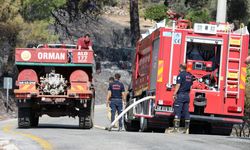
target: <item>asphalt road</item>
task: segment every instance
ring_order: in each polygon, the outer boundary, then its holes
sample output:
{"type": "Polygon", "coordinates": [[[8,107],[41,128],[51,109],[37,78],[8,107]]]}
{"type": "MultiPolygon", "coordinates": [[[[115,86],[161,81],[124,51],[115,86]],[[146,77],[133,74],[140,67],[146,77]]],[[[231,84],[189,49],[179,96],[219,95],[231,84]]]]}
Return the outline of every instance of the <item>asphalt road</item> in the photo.
{"type": "Polygon", "coordinates": [[[250,146],[250,138],[246,139],[226,136],[196,135],[171,134],[157,133],[125,132],[126,131],[119,132],[114,130],[109,132],[100,128],[107,126],[109,123],[106,116],[106,110],[104,106],[97,106],[95,112],[95,129],[87,130],[78,129],[78,118],[70,118],[66,117],[56,118],[51,118],[44,115],[41,119],[38,128],[28,129],[17,129],[17,119],[1,121],[0,124],[0,138],[10,139],[20,150],[37,150],[41,149],[48,150],[54,149],[59,150],[77,150],[81,149],[92,150],[139,150],[139,149],[144,150],[149,149],[155,150],[170,149],[177,150],[181,149],[200,150],[224,150],[222,149],[231,150],[241,149],[244,150],[249,150],[250,146]]]}

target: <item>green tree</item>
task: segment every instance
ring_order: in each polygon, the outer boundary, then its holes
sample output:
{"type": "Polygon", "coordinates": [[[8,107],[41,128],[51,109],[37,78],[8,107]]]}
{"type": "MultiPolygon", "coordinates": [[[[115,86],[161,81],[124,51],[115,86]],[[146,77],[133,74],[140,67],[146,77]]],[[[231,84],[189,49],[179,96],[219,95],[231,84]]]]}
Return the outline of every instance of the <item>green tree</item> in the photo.
{"type": "Polygon", "coordinates": [[[185,0],[184,2],[186,7],[191,8],[197,10],[203,9],[204,8],[208,6],[209,2],[208,0],[185,0]]]}
{"type": "Polygon", "coordinates": [[[51,12],[54,11],[60,7],[66,4],[66,0],[30,0],[21,0],[21,7],[20,11],[23,18],[28,21],[40,20],[47,19],[50,17],[51,17],[51,12]]]}
{"type": "Polygon", "coordinates": [[[168,8],[175,12],[179,14],[186,15],[188,11],[189,8],[185,5],[185,0],[170,0],[168,6],[169,4],[168,8]]]}
{"type": "Polygon", "coordinates": [[[245,86],[246,90],[245,93],[246,91],[245,98],[245,113],[248,112],[249,114],[250,110],[250,65],[247,66],[247,71],[246,84],[246,88],[245,86]]]}
{"type": "Polygon", "coordinates": [[[35,21],[31,23],[23,23],[22,30],[19,32],[18,37],[19,41],[18,42],[18,46],[22,47],[26,47],[28,44],[37,45],[35,44],[46,43],[56,43],[58,40],[58,36],[52,32],[48,30],[49,22],[44,20],[43,20],[41,21],[35,21]]]}
{"type": "Polygon", "coordinates": [[[86,24],[91,21],[94,22],[98,19],[98,16],[102,13],[102,9],[104,5],[115,5],[116,1],[117,0],[48,0],[20,0],[22,1],[20,10],[21,14],[25,20],[26,21],[31,22],[41,20],[46,20],[51,21],[49,20],[53,19],[53,24],[57,33],[62,31],[67,38],[72,38],[72,35],[70,27],[71,25],[80,20],[86,24]]]}
{"type": "Polygon", "coordinates": [[[201,10],[193,10],[189,11],[185,18],[189,20],[193,23],[207,23],[212,20],[211,16],[209,12],[210,11],[204,8],[201,10]]]}
{"type": "Polygon", "coordinates": [[[58,37],[52,33],[48,30],[49,24],[49,20],[34,21],[30,21],[29,19],[28,23],[24,18],[24,15],[20,13],[22,8],[22,2],[24,2],[25,1],[17,0],[0,0],[1,4],[0,9],[0,47],[5,49],[4,45],[9,45],[7,46],[11,55],[9,57],[9,61],[11,62],[13,58],[14,51],[13,51],[16,46],[22,46],[24,47],[31,42],[40,43],[57,41],[58,37]]]}
{"type": "Polygon", "coordinates": [[[55,17],[59,15],[66,17],[66,18],[69,17],[71,21],[80,17],[84,15],[91,16],[95,16],[100,14],[103,6],[106,5],[116,5],[117,1],[115,0],[63,0],[21,0],[21,8],[20,10],[22,15],[25,20],[32,21],[36,20],[47,19],[51,17],[55,17]]]}
{"type": "Polygon", "coordinates": [[[144,13],[144,18],[147,19],[153,20],[158,22],[166,18],[167,16],[166,17],[167,7],[163,4],[159,4],[161,5],[154,5],[147,8],[144,13]]]}
{"type": "Polygon", "coordinates": [[[242,23],[247,23],[247,22],[249,18],[248,1],[246,0],[229,0],[228,2],[227,17],[229,22],[234,22],[236,20],[240,22],[240,23],[244,22],[242,23]]]}

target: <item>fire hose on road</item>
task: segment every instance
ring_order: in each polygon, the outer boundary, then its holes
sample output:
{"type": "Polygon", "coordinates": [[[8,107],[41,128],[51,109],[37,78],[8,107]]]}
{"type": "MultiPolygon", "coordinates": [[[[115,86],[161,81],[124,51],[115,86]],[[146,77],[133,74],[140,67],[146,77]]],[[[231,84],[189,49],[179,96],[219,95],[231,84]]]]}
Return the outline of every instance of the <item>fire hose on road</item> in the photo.
{"type": "Polygon", "coordinates": [[[123,115],[127,113],[130,109],[143,102],[151,99],[155,99],[155,96],[148,96],[146,97],[145,97],[141,99],[139,99],[139,100],[134,102],[134,103],[130,105],[124,110],[123,110],[121,114],[116,118],[115,119],[110,125],[110,126],[105,129],[111,131],[112,127],[114,126],[117,121],[123,117],[123,115]]]}

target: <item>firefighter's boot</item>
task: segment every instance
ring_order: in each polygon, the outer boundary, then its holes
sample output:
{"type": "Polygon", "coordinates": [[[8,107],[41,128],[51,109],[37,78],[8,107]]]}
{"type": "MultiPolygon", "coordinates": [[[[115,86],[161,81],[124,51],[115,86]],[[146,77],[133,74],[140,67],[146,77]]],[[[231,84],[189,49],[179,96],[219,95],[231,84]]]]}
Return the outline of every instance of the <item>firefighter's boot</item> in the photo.
{"type": "Polygon", "coordinates": [[[185,127],[183,133],[185,134],[189,134],[189,132],[190,120],[185,120],[185,127]]]}
{"type": "Polygon", "coordinates": [[[180,119],[174,119],[174,127],[170,129],[167,131],[164,132],[171,133],[179,133],[180,121],[180,119]]]}

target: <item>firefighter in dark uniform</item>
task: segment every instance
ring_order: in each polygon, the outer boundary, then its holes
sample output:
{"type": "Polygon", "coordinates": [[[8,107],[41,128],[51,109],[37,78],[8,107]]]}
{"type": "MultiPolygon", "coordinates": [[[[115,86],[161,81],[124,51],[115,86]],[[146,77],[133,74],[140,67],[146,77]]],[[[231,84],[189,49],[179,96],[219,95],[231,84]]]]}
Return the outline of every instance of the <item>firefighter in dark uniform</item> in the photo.
{"type": "MultiPolygon", "coordinates": [[[[125,90],[124,86],[119,80],[121,76],[117,73],[116,75],[115,73],[115,81],[111,83],[110,84],[108,90],[107,103],[109,103],[111,110],[111,122],[113,122],[115,118],[116,111],[118,111],[118,115],[122,112],[123,106],[123,100],[125,103],[125,90]]],[[[122,128],[122,119],[120,119],[119,122],[119,132],[122,128]]]]}
{"type": "Polygon", "coordinates": [[[185,122],[185,128],[184,133],[187,133],[188,135],[189,129],[190,120],[189,107],[190,98],[189,96],[190,90],[193,83],[193,77],[190,73],[186,72],[186,66],[185,64],[181,64],[180,67],[180,72],[178,76],[177,77],[177,82],[174,93],[173,98],[175,100],[174,105],[174,111],[175,115],[174,122],[174,127],[172,131],[174,132],[178,132],[179,131],[180,121],[181,117],[184,116],[185,122]]]}

